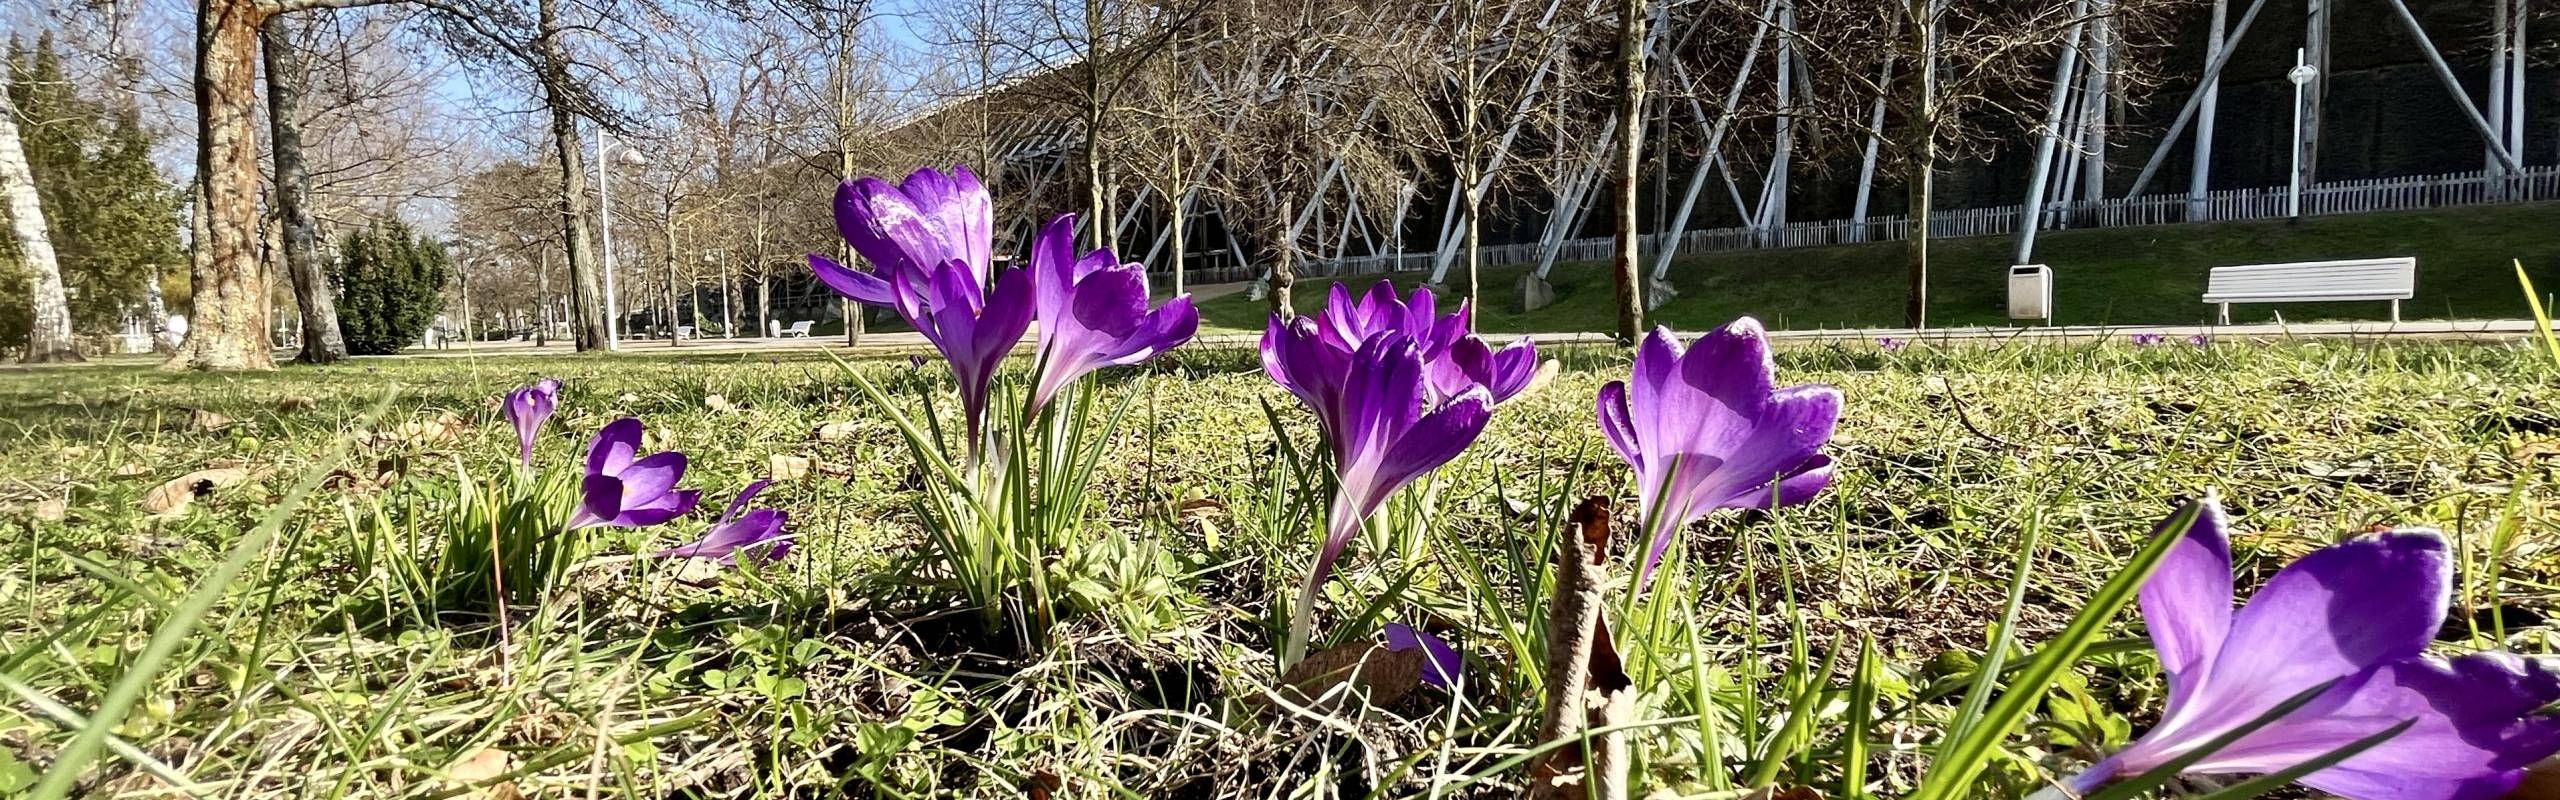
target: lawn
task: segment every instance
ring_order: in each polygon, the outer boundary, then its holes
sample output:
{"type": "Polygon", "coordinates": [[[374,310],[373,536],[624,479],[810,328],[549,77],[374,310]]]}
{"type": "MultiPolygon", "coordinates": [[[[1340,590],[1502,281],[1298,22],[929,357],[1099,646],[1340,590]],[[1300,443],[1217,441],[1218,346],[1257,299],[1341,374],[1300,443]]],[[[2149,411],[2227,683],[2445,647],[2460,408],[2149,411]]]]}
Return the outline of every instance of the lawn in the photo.
{"type": "MultiPolygon", "coordinates": [[[[1468,658],[1466,682],[1374,705],[1301,703],[1275,692],[1273,606],[1294,592],[1318,534],[1271,490],[1313,438],[1309,416],[1259,372],[1252,351],[1193,348],[1106,376],[1096,408],[1127,411],[1095,474],[1084,537],[1050,557],[1078,601],[1046,645],[979,633],[924,544],[915,458],[844,371],[860,369],[899,399],[951,393],[949,378],[899,357],[841,365],[821,355],[363,361],[255,375],[173,374],[111,366],[0,371],[0,566],[1,795],[29,787],[206,577],[264,523],[274,532],[149,678],[75,797],[169,797],[175,779],[219,797],[957,797],[1515,797],[1537,719],[1535,672],[1506,644],[1564,508],[1585,495],[1625,495],[1627,472],[1593,425],[1594,393],[1628,367],[1614,349],[1565,351],[1554,381],[1497,409],[1486,436],[1439,474],[1429,541],[1405,558],[1354,544],[1321,629],[1358,629],[1343,608],[1401,589],[1392,617],[1443,634],[1468,658]],[[623,415],[646,419],[648,448],[686,451],[703,509],[665,526],[597,533],[597,553],[644,552],[694,538],[747,481],[780,477],[757,504],[788,511],[798,549],[774,567],[723,571],[644,560],[570,569],[501,616],[403,594],[430,573],[445,521],[418,515],[462,479],[506,474],[517,452],[498,399],[538,375],[566,385],[536,461],[574,469],[596,429],[623,415]],[[174,509],[155,487],[208,468],[230,475],[174,509]]],[[[1876,796],[1908,795],[1962,697],[2015,582],[2020,653],[2051,639],[2181,499],[2213,490],[2230,509],[2243,592],[2290,559],[2378,525],[2435,525],[2458,543],[2454,611],[2439,646],[2547,652],[2560,640],[2552,467],[2560,454],[2560,369],[2525,345],[2229,341],[2144,349],[2117,342],[1904,349],[1825,343],[1780,352],[1779,381],[1836,383],[1846,395],[1831,488],[1797,508],[1717,515],[1690,530],[1657,585],[1635,743],[1637,795],[1773,783],[1838,798],[1852,745],[1876,796]],[[1873,641],[1876,664],[1857,668],[1860,641],[1873,641]],[[1879,695],[1859,706],[1850,676],[1879,695]]],[[[1987,765],[1976,796],[2018,796],[2154,723],[2164,686],[2129,606],[1987,765]]],[[[2068,321],[2192,320],[2185,290],[2124,288],[2103,315],[2091,279],[2130,260],[2088,258],[2155,231],[2055,235],[2068,321]]],[[[1824,317],[1740,276],[1754,255],[1716,258],[1664,317],[1683,326],[1746,307],[1799,324],[1881,324],[1885,317],[1824,317]]],[[[2455,258],[2422,256],[2421,305],[2471,315],[2514,313],[2485,271],[2478,307],[2454,300],[2455,258]]],[[[1994,245],[1950,246],[1941,312],[1961,324],[1990,289],[1960,277],[1994,245]]],[[[2260,234],[2236,225],[2161,243],[2187,265],[2260,234]]],[[[1590,304],[1589,268],[1575,267],[1576,293],[1549,316],[1485,313],[1489,328],[1536,328],[1590,304]]]]}
{"type": "MultiPolygon", "coordinates": [[[[2254,222],[2055,231],[2039,237],[2037,260],[2055,268],[2056,323],[2070,325],[2205,324],[2213,321],[2213,308],[2199,302],[2207,272],[2213,266],[2404,255],[2418,258],[2417,297],[2403,303],[2404,318],[2515,318],[2524,315],[2511,264],[2521,259],[2540,286],[2560,285],[2560,205],[2536,204],[2307,218],[2298,222],[2254,222]]],[[[1739,315],[1757,315],[1774,329],[1901,327],[1905,292],[1903,246],[1899,243],[1704,254],[1676,259],[1669,274],[1679,295],[1647,318],[1682,330],[1704,330],[1739,315]]],[[[1481,330],[1515,332],[1607,331],[1614,324],[1613,283],[1605,262],[1560,263],[1551,274],[1558,302],[1532,313],[1515,310],[1515,285],[1527,267],[1486,269],[1478,325],[1481,330]]],[[[1979,237],[1936,241],[1932,251],[1931,323],[1938,326],[2006,325],[2005,276],[2015,248],[2012,237],[1979,237]]],[[[2386,318],[2386,302],[2234,306],[2233,322],[2386,318]]],[[[1264,304],[1240,294],[1204,303],[1204,325],[1258,331],[1267,312],[1264,304]]],[[[1331,280],[1301,279],[1294,298],[1301,311],[1318,307],[1331,280]]],[[[1394,276],[1408,286],[1428,276],[1419,273],[1394,276]]],[[[1450,282],[1464,290],[1462,265],[1450,282]]]]}

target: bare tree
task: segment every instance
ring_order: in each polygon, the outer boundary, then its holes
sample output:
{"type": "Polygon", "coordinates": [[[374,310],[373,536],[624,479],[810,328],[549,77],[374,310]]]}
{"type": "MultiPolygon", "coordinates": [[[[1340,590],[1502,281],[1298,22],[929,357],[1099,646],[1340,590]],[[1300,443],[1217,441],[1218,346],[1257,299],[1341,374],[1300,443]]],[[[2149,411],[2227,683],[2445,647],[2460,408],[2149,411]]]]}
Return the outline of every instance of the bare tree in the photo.
{"type": "Polygon", "coordinates": [[[1633,347],[1642,337],[1643,302],[1639,255],[1640,245],[1638,199],[1643,131],[1642,116],[1645,81],[1647,40],[1646,23],[1650,12],[1647,0],[1622,0],[1617,4],[1618,32],[1616,39],[1616,108],[1618,147],[1613,165],[1616,196],[1616,242],[1613,259],[1617,313],[1616,335],[1621,343],[1633,347]]]}
{"type": "Polygon", "coordinates": [[[330,286],[320,262],[313,223],[308,207],[309,179],[303,158],[301,102],[308,75],[290,15],[277,15],[267,20],[261,32],[269,103],[270,144],[273,161],[275,209],[281,228],[282,254],[300,312],[302,334],[298,361],[314,364],[332,363],[347,357],[330,286]]]}

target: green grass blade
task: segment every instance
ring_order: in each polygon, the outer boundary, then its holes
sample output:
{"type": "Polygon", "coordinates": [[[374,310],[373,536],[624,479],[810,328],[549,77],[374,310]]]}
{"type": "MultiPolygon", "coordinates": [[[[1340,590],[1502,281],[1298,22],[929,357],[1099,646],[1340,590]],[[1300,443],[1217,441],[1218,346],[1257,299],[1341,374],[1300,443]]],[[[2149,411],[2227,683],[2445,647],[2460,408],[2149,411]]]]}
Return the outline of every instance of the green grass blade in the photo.
{"type": "MultiPolygon", "coordinates": [[[[139,655],[110,689],[95,713],[58,755],[30,797],[36,800],[57,800],[65,796],[80,773],[96,755],[170,657],[231,587],[232,582],[256,560],[310,493],[330,474],[331,468],[344,454],[346,444],[343,440],[311,465],[254,529],[239,540],[216,568],[200,579],[174,613],[156,629],[139,655]]],[[[388,394],[368,417],[376,418],[391,404],[388,394]]]]}
{"type": "Polygon", "coordinates": [[[2546,351],[2556,364],[2560,364],[2560,336],[2556,336],[2552,328],[2552,321],[2526,271],[2519,260],[2512,261],[2517,278],[2536,324],[2536,330],[2546,351]]]}

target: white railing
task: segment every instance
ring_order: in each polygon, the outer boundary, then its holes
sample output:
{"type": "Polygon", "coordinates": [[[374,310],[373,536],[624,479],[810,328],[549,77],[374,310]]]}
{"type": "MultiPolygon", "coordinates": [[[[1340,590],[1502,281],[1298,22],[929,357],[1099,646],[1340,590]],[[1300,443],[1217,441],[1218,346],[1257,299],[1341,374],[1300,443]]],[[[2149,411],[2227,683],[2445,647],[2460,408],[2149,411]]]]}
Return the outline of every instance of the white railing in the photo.
{"type": "MultiPolygon", "coordinates": [[[[2319,183],[2303,188],[2300,201],[2303,216],[2320,216],[2472,205],[2560,200],[2560,166],[2533,166],[2519,173],[2473,172],[2319,183]]],[[[2048,204],[2041,228],[2055,230],[2287,218],[2287,186],[2212,191],[2196,202],[2183,193],[2048,204]]],[[[1793,223],[1773,228],[1740,227],[1687,231],[1677,244],[1680,253],[1792,248],[1907,239],[1909,220],[1898,214],[1855,219],[1793,223]]],[[[2014,235],[2022,218],[2020,205],[1938,211],[1931,215],[1932,236],[1948,238],[2014,235]]],[[[1427,251],[1395,256],[1358,257],[1303,263],[1302,275],[1335,276],[1420,271],[1433,267],[1435,255],[1427,251]]],[[[1496,267],[1541,263],[1548,245],[1530,242],[1478,248],[1480,267],[1496,267]]],[[[1615,239],[1602,237],[1563,241],[1555,245],[1557,262],[1610,259],[1615,239]]],[[[1649,260],[1667,237],[1649,234],[1640,241],[1640,250],[1649,260]]]]}

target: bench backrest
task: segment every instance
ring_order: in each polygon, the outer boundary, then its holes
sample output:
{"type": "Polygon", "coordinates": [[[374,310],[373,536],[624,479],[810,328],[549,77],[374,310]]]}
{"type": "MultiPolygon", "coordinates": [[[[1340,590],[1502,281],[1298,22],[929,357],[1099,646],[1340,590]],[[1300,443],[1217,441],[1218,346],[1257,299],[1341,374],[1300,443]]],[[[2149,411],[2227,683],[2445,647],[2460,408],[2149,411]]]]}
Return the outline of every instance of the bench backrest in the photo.
{"type": "Polygon", "coordinates": [[[2245,297],[2307,295],[2353,295],[2407,298],[2414,294],[2416,260],[2411,257],[2382,258],[2218,267],[2211,269],[2205,294],[2208,298],[2220,296],[2245,297]]]}
{"type": "Polygon", "coordinates": [[[787,331],[791,333],[806,333],[810,331],[814,325],[814,321],[809,321],[805,320],[796,322],[787,328],[787,331]]]}

